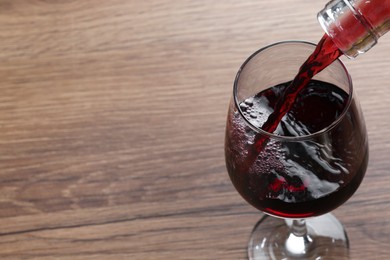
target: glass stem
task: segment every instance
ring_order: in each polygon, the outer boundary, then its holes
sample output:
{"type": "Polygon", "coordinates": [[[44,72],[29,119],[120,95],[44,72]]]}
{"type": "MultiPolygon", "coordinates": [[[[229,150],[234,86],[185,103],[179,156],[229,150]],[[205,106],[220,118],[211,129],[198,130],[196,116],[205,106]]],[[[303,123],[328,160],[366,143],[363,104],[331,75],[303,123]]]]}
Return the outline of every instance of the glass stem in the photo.
{"type": "Polygon", "coordinates": [[[302,256],[303,255],[307,255],[313,246],[313,239],[309,236],[306,224],[306,221],[303,219],[294,219],[290,228],[290,233],[285,243],[286,253],[291,256],[296,257],[302,256]]]}

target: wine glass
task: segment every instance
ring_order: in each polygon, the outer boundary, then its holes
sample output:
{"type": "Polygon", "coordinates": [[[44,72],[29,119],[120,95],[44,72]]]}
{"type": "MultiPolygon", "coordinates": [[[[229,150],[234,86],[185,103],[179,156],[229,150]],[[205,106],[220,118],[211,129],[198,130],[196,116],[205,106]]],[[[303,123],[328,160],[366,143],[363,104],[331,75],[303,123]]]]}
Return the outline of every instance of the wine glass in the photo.
{"type": "Polygon", "coordinates": [[[338,207],[351,197],[361,183],[367,167],[368,157],[368,143],[366,129],[361,109],[353,91],[351,78],[341,61],[337,60],[313,78],[311,84],[302,91],[290,112],[286,114],[274,133],[262,131],[261,126],[273,109],[273,105],[284,89],[293,78],[302,64],[315,48],[314,44],[297,41],[290,41],[273,44],[257,51],[246,60],[239,70],[234,83],[233,96],[230,102],[226,127],[225,148],[226,165],[232,183],[243,198],[250,204],[266,214],[261,218],[252,231],[248,246],[248,259],[339,259],[348,258],[349,244],[347,235],[341,223],[329,212],[338,207]]]}

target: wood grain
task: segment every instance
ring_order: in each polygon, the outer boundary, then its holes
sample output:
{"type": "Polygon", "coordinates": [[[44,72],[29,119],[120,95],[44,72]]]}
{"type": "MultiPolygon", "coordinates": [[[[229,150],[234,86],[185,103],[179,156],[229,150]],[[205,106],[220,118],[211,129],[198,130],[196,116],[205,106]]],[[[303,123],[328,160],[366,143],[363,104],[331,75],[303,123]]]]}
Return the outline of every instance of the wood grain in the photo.
{"type": "MultiPolygon", "coordinates": [[[[0,170],[0,259],[245,259],[248,235],[262,215],[244,202],[231,185],[224,164],[223,145],[226,114],[236,70],[246,57],[259,48],[276,41],[296,39],[317,42],[323,34],[314,16],[327,1],[287,0],[260,1],[120,0],[57,1],[53,0],[0,0],[0,170]]],[[[351,240],[350,259],[377,259],[389,256],[390,228],[389,122],[390,40],[387,34],[373,50],[353,61],[344,60],[350,72],[366,118],[370,142],[370,162],[366,178],[355,196],[335,212],[345,225],[351,240]]]]}

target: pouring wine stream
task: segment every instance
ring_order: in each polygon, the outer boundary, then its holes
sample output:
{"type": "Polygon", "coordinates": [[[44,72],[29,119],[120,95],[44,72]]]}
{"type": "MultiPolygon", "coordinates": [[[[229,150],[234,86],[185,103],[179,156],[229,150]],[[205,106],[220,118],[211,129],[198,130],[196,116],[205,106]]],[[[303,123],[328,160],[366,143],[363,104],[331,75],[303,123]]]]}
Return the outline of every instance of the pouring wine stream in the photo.
{"type": "MultiPolygon", "coordinates": [[[[332,40],[325,34],[318,43],[316,48],[314,51],[303,64],[292,82],[279,99],[273,111],[261,128],[268,133],[272,133],[275,131],[283,117],[292,107],[300,91],[305,88],[313,77],[332,63],[343,54],[334,44],[332,40]]],[[[250,153],[248,153],[247,164],[250,167],[254,162],[259,154],[262,150],[268,138],[263,135],[255,135],[254,144],[250,153]]]]}

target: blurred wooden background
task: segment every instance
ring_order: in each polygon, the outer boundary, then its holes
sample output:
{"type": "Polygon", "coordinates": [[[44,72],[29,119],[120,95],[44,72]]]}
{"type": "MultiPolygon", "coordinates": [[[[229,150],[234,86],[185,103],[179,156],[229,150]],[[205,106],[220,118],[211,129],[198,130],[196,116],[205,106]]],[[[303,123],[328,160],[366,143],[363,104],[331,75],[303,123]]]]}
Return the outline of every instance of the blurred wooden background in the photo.
{"type": "MultiPolygon", "coordinates": [[[[240,64],[254,51],[268,44],[284,40],[301,40],[317,42],[323,34],[315,15],[328,1],[297,0],[225,1],[155,0],[142,1],[128,0],[67,0],[0,0],[0,259],[245,259],[248,236],[261,214],[243,201],[231,184],[225,169],[223,147],[225,120],[234,77],[240,64]]],[[[356,195],[333,213],[345,224],[351,243],[350,259],[386,259],[390,253],[390,174],[390,121],[390,38],[387,34],[373,50],[355,60],[344,60],[352,76],[367,122],[370,144],[370,162],[365,180],[356,195]]]]}

